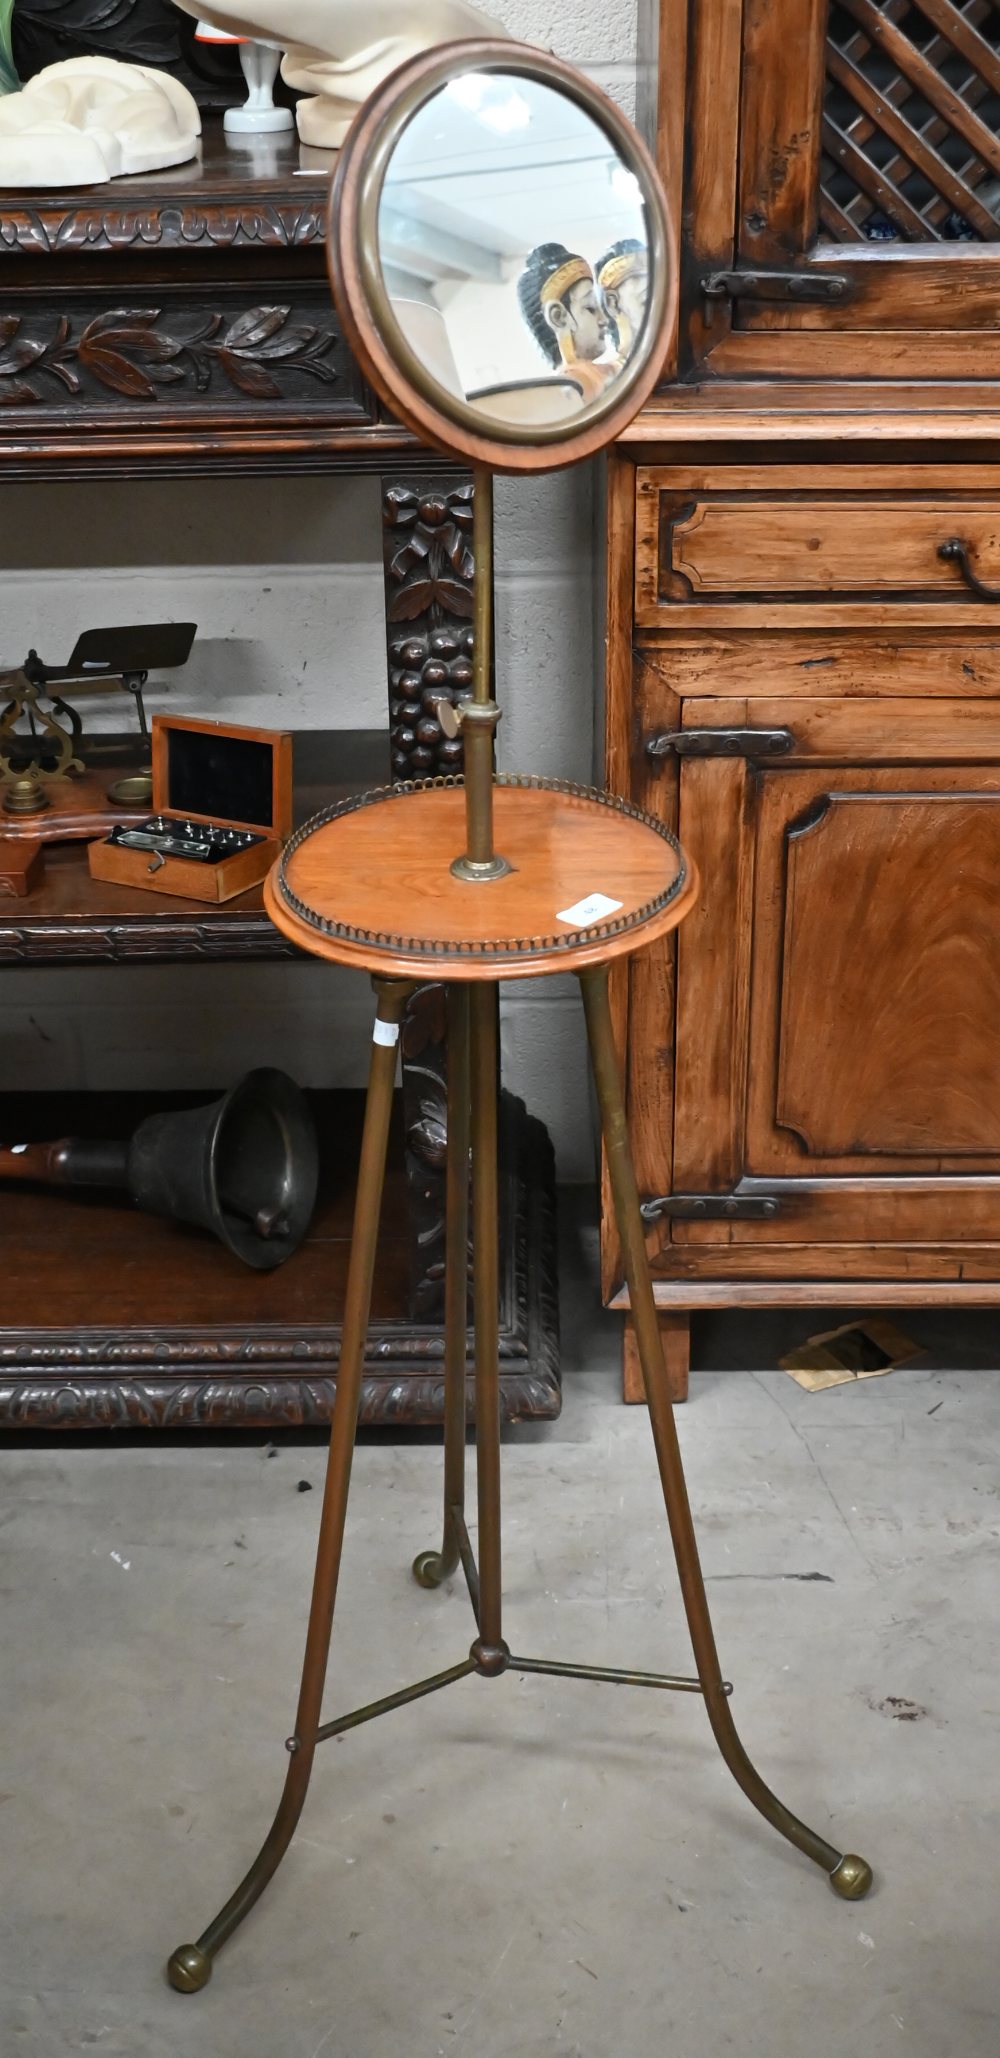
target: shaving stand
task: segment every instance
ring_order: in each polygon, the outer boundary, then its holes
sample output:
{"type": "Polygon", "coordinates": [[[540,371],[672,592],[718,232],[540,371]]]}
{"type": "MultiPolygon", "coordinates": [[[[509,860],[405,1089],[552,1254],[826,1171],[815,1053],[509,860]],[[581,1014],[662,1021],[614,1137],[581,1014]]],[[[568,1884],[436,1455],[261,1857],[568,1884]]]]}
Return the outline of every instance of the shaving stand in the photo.
{"type": "Polygon", "coordinates": [[[465,781],[433,781],[361,796],[304,825],[270,876],[265,893],[271,917],[291,940],[318,956],[372,973],[377,999],[335,1406],[302,1678],[283,1794],[270,1832],[240,1886],[195,1943],[180,1946],[169,1959],[168,1978],[179,1992],[197,1991],[210,1979],[214,1957],[260,1896],[288,1848],[301,1814],[317,1744],[477,1672],[489,1678],[513,1670],[700,1695],[724,1760],[747,1797],[780,1833],[825,1871],[838,1895],[853,1900],[867,1893],[873,1874],[864,1859],[837,1850],[785,1808],[760,1777],[739,1741],[717,1655],[662,1354],[608,996],[609,965],[663,936],[683,919],[697,895],[694,871],[662,824],[610,796],[546,780],[494,780],[493,740],[499,713],[490,682],[492,478],[480,469],[475,488],[476,605],[474,690],[459,711],[465,744],[465,781]],[[497,1257],[497,982],[569,971],[580,981],[606,1155],[659,1471],[695,1663],[695,1676],[632,1671],[512,1654],[503,1635],[497,1257]],[[449,1036],[443,1533],[440,1548],[421,1551],[412,1568],[419,1584],[433,1589],[462,1566],[475,1618],[472,1647],[449,1668],[324,1723],[322,1705],[347,1508],[401,1018],[413,983],[430,975],[449,984],[449,1036]],[[472,1203],[478,1556],[467,1528],[465,1506],[467,1264],[470,1147],[472,1203]],[[393,929],[398,906],[407,907],[409,934],[393,929]],[[464,827],[465,851],[453,856],[464,827]]]}

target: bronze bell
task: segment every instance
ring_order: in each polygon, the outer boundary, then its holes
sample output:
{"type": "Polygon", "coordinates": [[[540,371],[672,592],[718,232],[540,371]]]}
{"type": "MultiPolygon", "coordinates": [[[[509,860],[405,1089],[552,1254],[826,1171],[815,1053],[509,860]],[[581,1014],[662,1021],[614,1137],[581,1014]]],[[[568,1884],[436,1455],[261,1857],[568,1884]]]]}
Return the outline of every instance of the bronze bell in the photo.
{"type": "Polygon", "coordinates": [[[302,1091],[285,1073],[269,1067],[252,1070],[220,1099],[207,1107],[147,1117],[126,1142],[67,1138],[49,1144],[0,1146],[0,1179],[124,1189],[141,1209],[209,1230],[247,1265],[260,1270],[275,1269],[296,1251],[306,1235],[314,1209],[318,1184],[318,1145],[313,1121],[302,1091]]]}

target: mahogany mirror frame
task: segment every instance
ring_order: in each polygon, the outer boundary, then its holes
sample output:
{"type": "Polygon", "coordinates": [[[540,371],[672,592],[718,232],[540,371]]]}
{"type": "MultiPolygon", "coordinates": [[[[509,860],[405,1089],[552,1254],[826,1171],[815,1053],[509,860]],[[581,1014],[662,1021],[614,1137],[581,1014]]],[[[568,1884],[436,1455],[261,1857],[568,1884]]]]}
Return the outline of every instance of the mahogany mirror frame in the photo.
{"type": "Polygon", "coordinates": [[[675,239],[659,176],[649,151],[610,97],[572,66],[549,53],[524,44],[495,39],[472,39],[441,45],[404,63],[377,88],[359,113],[342,148],[330,195],[327,231],[327,257],[333,294],[350,347],[374,389],[402,423],[427,443],[474,466],[502,472],[549,471],[588,458],[608,445],[625,429],[655,386],[676,312],[678,281],[675,239]],[[485,431],[482,410],[447,394],[416,357],[394,316],[378,258],[378,211],[390,157],[404,129],[425,104],[452,80],[471,71],[505,73],[560,90],[590,117],[638,183],[648,230],[649,289],[642,331],[625,367],[607,392],[588,402],[571,420],[530,426],[496,421],[485,431]]]}

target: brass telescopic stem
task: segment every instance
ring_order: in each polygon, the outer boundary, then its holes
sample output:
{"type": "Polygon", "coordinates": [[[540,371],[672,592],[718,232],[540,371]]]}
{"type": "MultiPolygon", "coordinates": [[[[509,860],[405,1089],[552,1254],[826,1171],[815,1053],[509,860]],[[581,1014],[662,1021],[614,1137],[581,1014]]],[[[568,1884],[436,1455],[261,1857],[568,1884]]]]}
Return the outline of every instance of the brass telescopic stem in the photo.
{"type": "Polygon", "coordinates": [[[194,1945],[179,1946],[168,1963],[168,1978],[180,1992],[203,1988],[211,1974],[213,1957],[249,1912],[275,1872],[293,1836],[306,1795],[318,1736],[341,1556],[360,1395],[397,1060],[399,1024],[413,987],[405,982],[377,980],[378,1005],[371,1054],[333,1418],[306,1644],[294,1734],[288,1741],[290,1757],[283,1793],[272,1827],[254,1863],[229,1900],[194,1945]]]}
{"type": "Polygon", "coordinates": [[[478,1636],[471,1649],[479,1670],[490,1675],[505,1670],[508,1654],[502,1636],[500,1457],[497,1105],[497,985],[492,982],[476,983],[471,996],[472,1172],[479,1591],[478,1636]]]}
{"type": "Polygon", "coordinates": [[[478,465],[474,470],[473,491],[473,545],[475,564],[473,623],[474,639],[473,662],[473,703],[486,706],[492,698],[493,576],[493,543],[494,501],[492,472],[478,465]]]}
{"type": "Polygon", "coordinates": [[[413,1563],[414,1577],[424,1587],[436,1587],[458,1567],[461,1554],[461,1524],[465,1498],[466,1386],[467,1360],[470,1097],[469,1058],[469,989],[456,981],[448,986],[446,1222],[445,1252],[444,1431],[444,1513],[441,1551],[423,1551],[413,1563]]]}
{"type": "Polygon", "coordinates": [[[480,465],[474,472],[473,516],[474,584],[473,611],[473,692],[461,705],[467,850],[450,868],[456,876],[474,882],[501,877],[510,869],[506,861],[495,853],[493,838],[494,736],[501,713],[492,693],[493,598],[493,479],[490,471],[480,465]]]}
{"type": "Polygon", "coordinates": [[[635,1333],[678,1574],[698,1674],[710,1723],[722,1756],[741,1789],[775,1829],[828,1873],[835,1889],[845,1898],[860,1898],[871,1884],[872,1874],[865,1860],[838,1851],[792,1814],[768,1788],[747,1755],[735,1727],[719,1664],[666,1375],[638,1193],[629,1144],[624,1096],[609,1002],[607,965],[579,974],[608,1168],[635,1333]]]}

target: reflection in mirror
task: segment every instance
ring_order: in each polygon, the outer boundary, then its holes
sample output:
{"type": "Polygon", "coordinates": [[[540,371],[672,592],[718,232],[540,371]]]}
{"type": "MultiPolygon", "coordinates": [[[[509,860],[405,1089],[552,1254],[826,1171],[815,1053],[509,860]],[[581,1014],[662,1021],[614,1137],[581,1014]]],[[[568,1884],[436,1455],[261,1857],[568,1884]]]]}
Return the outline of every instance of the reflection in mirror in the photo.
{"type": "Polygon", "coordinates": [[[389,155],[378,212],[379,265],[395,320],[425,373],[444,394],[467,401],[485,421],[527,427],[570,422],[589,403],[613,391],[643,335],[648,270],[645,212],[638,182],[603,129],[568,93],[525,75],[494,71],[464,73],[433,94],[413,115],[389,155]]]}

